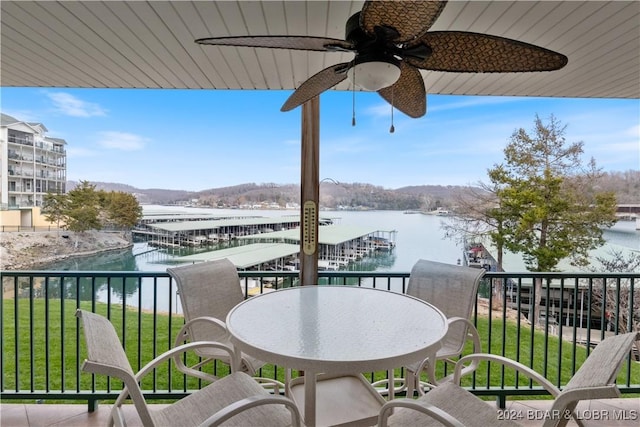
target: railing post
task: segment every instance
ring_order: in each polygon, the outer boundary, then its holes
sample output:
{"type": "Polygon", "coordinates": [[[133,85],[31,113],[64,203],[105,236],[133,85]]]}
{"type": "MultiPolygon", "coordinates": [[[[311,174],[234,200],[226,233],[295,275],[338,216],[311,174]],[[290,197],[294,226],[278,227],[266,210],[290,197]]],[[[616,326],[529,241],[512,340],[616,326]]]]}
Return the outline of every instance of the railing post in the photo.
{"type": "Polygon", "coordinates": [[[506,395],[502,394],[498,394],[496,397],[496,402],[498,409],[504,410],[505,408],[506,410],[506,395]]]}
{"type": "MultiPolygon", "coordinates": [[[[109,313],[114,320],[128,325],[126,337],[149,335],[153,340],[152,344],[128,342],[127,351],[141,363],[143,353],[151,357],[168,346],[181,319],[174,319],[175,288],[166,272],[146,272],[0,271],[5,294],[0,304],[0,367],[0,389],[3,399],[49,399],[87,401],[89,412],[97,411],[99,400],[114,400],[119,392],[108,382],[84,381],[79,369],[82,357],[77,319],[69,316],[79,306],[90,307],[92,311],[109,313]],[[135,278],[138,290],[145,290],[136,298],[111,291],[135,278]],[[120,313],[124,306],[132,312],[120,313]],[[160,307],[159,300],[168,304],[160,307]],[[166,287],[157,281],[166,281],[166,287]]],[[[602,314],[592,314],[595,305],[592,294],[602,286],[598,281],[604,280],[612,294],[605,296],[614,314],[628,313],[629,318],[618,318],[615,332],[620,332],[625,325],[631,326],[640,273],[522,273],[486,272],[487,280],[499,279],[504,281],[503,298],[506,302],[509,281],[515,281],[515,303],[508,307],[516,310],[513,317],[503,305],[502,316],[491,317],[499,311],[488,305],[488,312],[479,316],[477,303],[473,321],[480,326],[482,339],[487,351],[537,366],[536,361],[547,362],[549,379],[561,386],[569,379],[567,371],[575,372],[592,345],[600,339],[594,333],[604,334],[604,324],[600,330],[591,321],[602,320],[602,314]],[[550,289],[556,280],[560,286],[560,319],[566,313],[564,328],[568,333],[552,336],[543,330],[531,330],[536,338],[528,338],[529,328],[520,317],[525,305],[518,297],[523,288],[522,280],[542,278],[550,289]],[[564,293],[573,289],[571,306],[564,307],[564,293]],[[531,341],[537,346],[527,346],[531,341]]],[[[410,273],[329,271],[317,273],[322,280],[330,279],[332,285],[376,286],[386,280],[386,289],[403,292],[410,273]]],[[[546,395],[545,389],[522,384],[513,386],[492,364],[491,383],[475,379],[467,386],[475,395],[495,397],[498,408],[505,408],[507,396],[546,395]]],[[[145,395],[150,399],[176,399],[184,396],[188,390],[165,389],[164,384],[173,384],[169,373],[161,380],[162,387],[150,388],[145,395]]],[[[622,393],[640,393],[640,385],[637,367],[629,358],[625,380],[617,382],[622,393]]],[[[246,293],[247,277],[282,276],[291,281],[297,277],[297,272],[243,271],[239,273],[246,293]]],[[[371,378],[385,378],[379,371],[371,378]]],[[[275,378],[282,373],[274,371],[275,378]]]]}
{"type": "Polygon", "coordinates": [[[98,399],[89,399],[88,402],[88,412],[91,413],[95,412],[96,411],[98,407],[99,401],[98,399]]]}

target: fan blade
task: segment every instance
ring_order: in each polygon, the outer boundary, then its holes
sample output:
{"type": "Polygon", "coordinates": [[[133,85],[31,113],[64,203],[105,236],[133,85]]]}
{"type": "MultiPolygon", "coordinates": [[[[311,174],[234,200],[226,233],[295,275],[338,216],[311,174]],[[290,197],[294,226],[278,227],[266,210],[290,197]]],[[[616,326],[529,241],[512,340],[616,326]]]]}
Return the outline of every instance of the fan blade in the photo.
{"type": "Polygon", "coordinates": [[[305,36],[235,36],[233,37],[201,38],[194,41],[200,44],[224,46],[291,49],[296,50],[323,51],[353,51],[354,48],[352,44],[343,40],[329,38],[305,36]]]}
{"type": "Polygon", "coordinates": [[[497,36],[468,32],[445,31],[441,32],[428,32],[418,42],[429,46],[432,50],[432,54],[423,60],[407,57],[406,61],[419,68],[436,71],[461,72],[517,72],[550,71],[559,69],[565,66],[568,60],[566,56],[541,47],[518,41],[497,36]]]}
{"type": "Polygon", "coordinates": [[[281,111],[288,111],[302,104],[339,83],[347,78],[347,71],[352,65],[352,63],[340,63],[324,69],[311,77],[301,84],[287,100],[282,107],[281,111]]]}
{"type": "Polygon", "coordinates": [[[384,27],[392,27],[397,31],[398,36],[390,41],[397,43],[403,43],[411,41],[424,35],[437,19],[446,5],[447,1],[430,1],[422,0],[420,1],[366,1],[362,9],[360,19],[360,25],[368,34],[373,35],[375,26],[384,27]]]}
{"type": "Polygon", "coordinates": [[[378,93],[388,102],[393,106],[405,114],[413,118],[417,118],[426,114],[426,92],[423,79],[418,69],[410,65],[403,61],[401,64],[401,75],[397,82],[392,86],[379,90],[378,93]]]}

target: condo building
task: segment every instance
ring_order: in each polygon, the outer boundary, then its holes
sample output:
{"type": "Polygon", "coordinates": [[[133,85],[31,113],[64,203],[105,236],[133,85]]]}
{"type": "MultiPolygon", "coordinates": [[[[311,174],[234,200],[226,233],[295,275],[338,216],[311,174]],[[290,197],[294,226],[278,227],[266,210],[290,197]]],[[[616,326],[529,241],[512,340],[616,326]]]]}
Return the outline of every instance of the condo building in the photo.
{"type": "Polygon", "coordinates": [[[0,123],[0,201],[2,210],[17,209],[42,206],[44,195],[48,193],[65,193],[66,177],[66,140],[46,136],[48,129],[41,123],[25,122],[5,114],[1,114],[0,123]]]}

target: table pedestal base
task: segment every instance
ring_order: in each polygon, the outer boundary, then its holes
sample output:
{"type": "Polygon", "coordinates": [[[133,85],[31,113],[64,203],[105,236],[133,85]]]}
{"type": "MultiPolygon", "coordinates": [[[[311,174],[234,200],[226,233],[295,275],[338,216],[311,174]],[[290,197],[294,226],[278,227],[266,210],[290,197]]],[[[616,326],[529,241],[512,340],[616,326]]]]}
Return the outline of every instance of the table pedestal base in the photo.
{"type": "MultiPolygon", "coordinates": [[[[300,377],[291,381],[289,385],[289,395],[299,408],[307,426],[370,426],[376,424],[380,408],[386,401],[371,385],[362,375],[333,375],[321,374],[317,376],[316,389],[315,410],[316,414],[315,423],[307,419],[304,409],[305,405],[305,377],[300,377]]],[[[309,371],[305,375],[312,375],[309,371]]]]}

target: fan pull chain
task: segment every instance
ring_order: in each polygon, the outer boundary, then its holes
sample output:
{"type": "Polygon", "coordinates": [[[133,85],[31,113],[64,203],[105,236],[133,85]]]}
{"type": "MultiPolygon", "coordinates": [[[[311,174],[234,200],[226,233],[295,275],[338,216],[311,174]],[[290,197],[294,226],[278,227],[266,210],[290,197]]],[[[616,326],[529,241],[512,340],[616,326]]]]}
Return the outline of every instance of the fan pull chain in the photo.
{"type": "Polygon", "coordinates": [[[392,133],[394,133],[395,129],[393,122],[394,116],[394,103],[393,105],[394,99],[394,88],[392,85],[391,90],[391,124],[389,132],[392,133]]]}
{"type": "Polygon", "coordinates": [[[356,124],[355,109],[355,86],[356,74],[356,70],[354,67],[353,72],[352,93],[352,125],[354,128],[356,124]]]}

